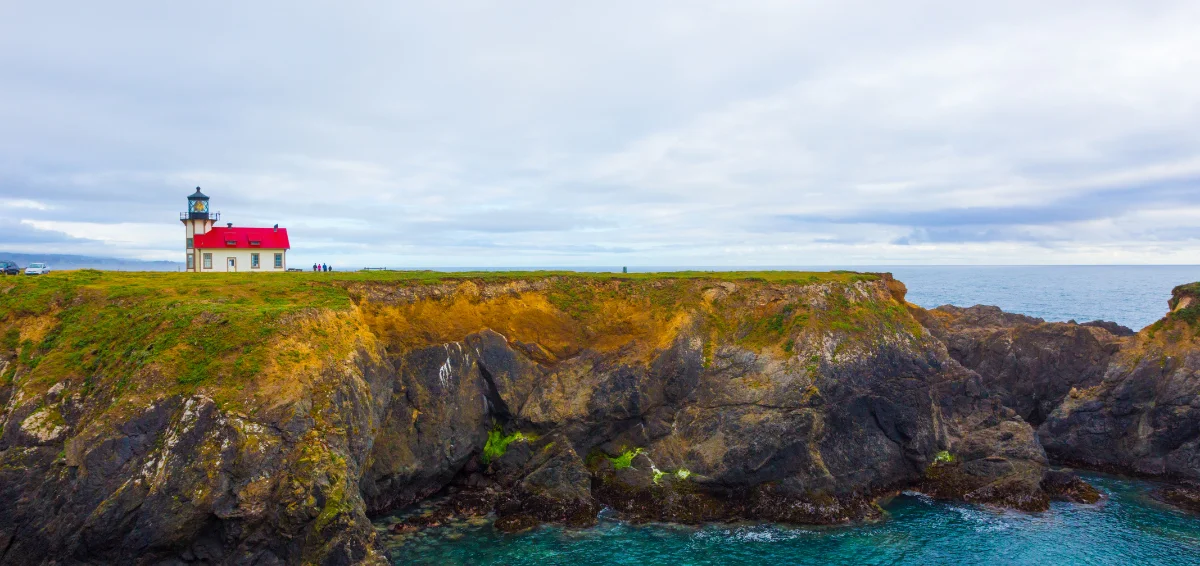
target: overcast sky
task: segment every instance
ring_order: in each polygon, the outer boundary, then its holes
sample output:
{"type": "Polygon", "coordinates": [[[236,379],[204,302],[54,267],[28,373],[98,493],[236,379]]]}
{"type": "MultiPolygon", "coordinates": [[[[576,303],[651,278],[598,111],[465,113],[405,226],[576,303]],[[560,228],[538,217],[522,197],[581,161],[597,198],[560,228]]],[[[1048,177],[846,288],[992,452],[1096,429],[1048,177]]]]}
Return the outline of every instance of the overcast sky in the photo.
{"type": "Polygon", "coordinates": [[[1200,1],[887,1],[655,1],[216,2],[0,0],[0,250],[182,260],[184,236],[178,217],[194,187],[201,186],[225,222],[290,228],[293,266],[319,260],[343,266],[601,266],[872,265],[897,263],[1200,263],[1200,1]]]}

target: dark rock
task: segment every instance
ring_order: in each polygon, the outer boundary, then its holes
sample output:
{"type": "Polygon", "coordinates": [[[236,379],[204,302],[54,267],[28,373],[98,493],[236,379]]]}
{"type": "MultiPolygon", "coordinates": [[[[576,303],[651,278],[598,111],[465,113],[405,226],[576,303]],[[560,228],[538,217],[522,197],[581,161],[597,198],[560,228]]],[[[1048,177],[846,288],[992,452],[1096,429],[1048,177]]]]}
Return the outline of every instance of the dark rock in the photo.
{"type": "MultiPolygon", "coordinates": [[[[1003,420],[990,427],[981,426],[971,431],[949,451],[927,468],[919,488],[933,497],[1006,507],[1029,511],[1043,511],[1048,509],[1049,499],[1042,486],[1042,479],[1045,472],[1045,457],[1037,444],[1032,430],[1021,421],[1003,420]]],[[[986,421],[982,425],[991,424],[986,421]]]]}
{"type": "Polygon", "coordinates": [[[372,464],[359,482],[369,512],[378,513],[405,506],[436,493],[446,485],[483,450],[491,418],[488,405],[483,400],[489,396],[489,386],[470,347],[459,342],[415,351],[395,362],[400,376],[392,381],[387,412],[372,445],[372,464]]]}
{"type": "MultiPolygon", "coordinates": [[[[304,556],[321,556],[324,563],[369,563],[375,536],[353,482],[368,446],[352,438],[326,436],[315,429],[302,404],[250,418],[228,412],[207,396],[195,396],[152,399],[143,407],[109,412],[62,443],[55,432],[28,420],[34,413],[19,408],[10,415],[27,415],[22,426],[4,426],[5,445],[0,454],[0,535],[8,540],[2,562],[9,564],[57,563],[69,556],[86,563],[167,563],[184,560],[218,563],[284,564],[301,562],[304,556]],[[319,450],[341,453],[340,468],[330,468],[327,460],[301,466],[297,463],[319,450]],[[339,511],[321,513],[326,501],[339,511]]],[[[332,401],[323,419],[349,428],[368,429],[374,416],[367,389],[378,385],[381,372],[364,365],[354,380],[336,380],[328,389],[332,401]]],[[[77,398],[66,392],[59,397],[61,407],[77,398]]]]}
{"type": "MultiPolygon", "coordinates": [[[[1171,314],[1137,334],[1114,323],[1049,323],[1000,311],[993,307],[941,307],[933,311],[913,310],[925,327],[946,343],[951,356],[981,377],[971,388],[983,396],[996,398],[1034,424],[1040,424],[1037,434],[1047,453],[1058,462],[1097,470],[1200,481],[1200,361],[1200,334],[1190,309],[1199,308],[1200,284],[1176,287],[1170,302],[1171,314]]],[[[1071,499],[1088,500],[1094,496],[1085,489],[1051,474],[1042,483],[1043,490],[1071,499]]]]}
{"type": "Polygon", "coordinates": [[[1074,503],[1093,504],[1101,500],[1101,494],[1092,486],[1073,473],[1055,470],[1048,470],[1043,477],[1041,484],[1044,491],[1054,500],[1074,502],[1074,503]]]}
{"type": "Polygon", "coordinates": [[[553,522],[575,527],[592,526],[600,509],[591,492],[591,475],[565,436],[555,435],[540,442],[532,457],[527,461],[523,478],[514,488],[503,495],[497,509],[502,519],[510,515],[533,518],[540,522],[553,522]]]}
{"type": "Polygon", "coordinates": [[[1079,326],[1099,328],[1104,330],[1117,337],[1128,337],[1133,336],[1137,333],[1129,328],[1114,322],[1097,320],[1080,324],[1079,326]]]}
{"type": "Polygon", "coordinates": [[[1122,332],[1109,332],[1110,323],[1090,323],[1086,325],[1063,323],[1047,323],[1040,319],[1004,312],[996,307],[978,306],[967,308],[944,306],[923,315],[922,321],[928,329],[944,341],[951,356],[965,367],[979,373],[983,380],[980,385],[990,394],[999,396],[1003,404],[1013,409],[1026,421],[1037,426],[1057,407],[1072,389],[1092,387],[1100,382],[1112,357],[1120,349],[1122,332]]]}
{"type": "MultiPolygon", "coordinates": [[[[1200,481],[1200,336],[1190,322],[1169,316],[1133,337],[1112,360],[1102,381],[1091,387],[1073,389],[1039,429],[1039,434],[1048,453],[1057,460],[1077,466],[1108,471],[1200,481]]],[[[1177,297],[1174,302],[1182,304],[1186,298],[1177,297]]]]}
{"type": "Polygon", "coordinates": [[[1169,486],[1157,490],[1156,497],[1163,501],[1180,508],[1195,513],[1200,513],[1200,484],[1193,482],[1187,482],[1177,485],[1169,486]]]}
{"type": "Polygon", "coordinates": [[[390,528],[391,533],[402,534],[412,533],[418,531],[419,527],[414,524],[406,522],[402,522],[394,524],[390,528]]]}
{"type": "Polygon", "coordinates": [[[539,519],[533,516],[524,514],[515,514],[499,518],[495,521],[494,526],[499,531],[512,534],[529,530],[536,527],[542,523],[539,519]]]}

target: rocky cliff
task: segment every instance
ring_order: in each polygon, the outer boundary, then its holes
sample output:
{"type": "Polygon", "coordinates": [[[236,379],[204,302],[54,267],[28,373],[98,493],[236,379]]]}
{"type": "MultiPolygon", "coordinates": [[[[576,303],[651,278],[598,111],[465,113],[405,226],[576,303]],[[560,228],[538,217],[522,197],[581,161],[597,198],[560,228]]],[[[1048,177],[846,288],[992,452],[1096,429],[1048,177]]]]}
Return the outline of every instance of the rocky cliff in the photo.
{"type": "Polygon", "coordinates": [[[1176,480],[1177,484],[1162,491],[1163,498],[1182,507],[1200,510],[1200,390],[1200,283],[1175,288],[1166,317],[1138,333],[1111,323],[1047,323],[1038,319],[1003,312],[994,307],[945,307],[915,313],[927,328],[946,343],[951,357],[979,375],[989,394],[997,396],[1035,426],[1047,454],[1056,462],[1091,469],[1176,480]]]}
{"type": "Polygon", "coordinates": [[[1111,359],[1120,349],[1126,337],[1133,335],[1133,331],[1111,323],[1048,323],[1041,319],[1004,312],[994,306],[978,306],[967,308],[945,306],[929,311],[919,311],[915,314],[931,332],[945,343],[951,356],[965,367],[979,373],[987,390],[999,396],[1003,404],[1016,410],[1021,417],[1035,426],[1041,425],[1073,388],[1088,388],[1100,383],[1111,359]]]}
{"type": "MultiPolygon", "coordinates": [[[[605,505],[633,520],[714,521],[747,518],[806,523],[844,522],[877,516],[874,497],[901,488],[918,487],[938,496],[1038,511],[1052,496],[1078,499],[1085,487],[1069,477],[1046,473],[1046,454],[1028,421],[1040,422],[1058,456],[1097,424],[1074,416],[1093,399],[1110,403],[1108,359],[1128,360],[1122,339],[1184,351],[1188,304],[1152,334],[1124,339],[1099,326],[1029,330],[1040,323],[949,311],[928,312],[904,303],[904,286],[887,275],[778,273],[691,274],[620,276],[559,274],[195,276],[82,272],[0,283],[0,563],[104,563],[343,564],[380,562],[369,518],[440,493],[455,493],[441,514],[495,512],[499,529],[515,530],[546,521],[586,526],[605,505]],[[1037,344],[1071,354],[1067,358],[1035,355],[1037,344]]],[[[1153,402],[1132,402],[1169,436],[1148,442],[1158,448],[1186,437],[1171,453],[1191,454],[1179,404],[1163,415],[1154,408],[1175,389],[1159,386],[1153,402]]],[[[1128,425],[1123,408],[1104,431],[1128,425]]],[[[1162,465],[1188,466],[1177,457],[1162,465]]]]}
{"type": "Polygon", "coordinates": [[[1200,283],[1176,287],[1170,302],[1171,311],[1165,318],[1141,331],[1127,343],[1105,368],[1100,381],[1072,388],[1064,400],[1041,427],[1040,432],[1047,449],[1055,458],[1095,468],[1200,481],[1200,300],[1200,283]]]}

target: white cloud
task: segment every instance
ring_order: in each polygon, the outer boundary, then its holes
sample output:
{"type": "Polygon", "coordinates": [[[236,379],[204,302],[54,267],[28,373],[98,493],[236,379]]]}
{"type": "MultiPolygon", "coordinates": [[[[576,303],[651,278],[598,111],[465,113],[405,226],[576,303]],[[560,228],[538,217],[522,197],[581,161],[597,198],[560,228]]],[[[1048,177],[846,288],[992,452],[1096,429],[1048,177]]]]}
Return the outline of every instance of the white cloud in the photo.
{"type": "Polygon", "coordinates": [[[10,199],[0,198],[0,208],[15,209],[48,210],[51,208],[46,204],[32,199],[10,199]]]}

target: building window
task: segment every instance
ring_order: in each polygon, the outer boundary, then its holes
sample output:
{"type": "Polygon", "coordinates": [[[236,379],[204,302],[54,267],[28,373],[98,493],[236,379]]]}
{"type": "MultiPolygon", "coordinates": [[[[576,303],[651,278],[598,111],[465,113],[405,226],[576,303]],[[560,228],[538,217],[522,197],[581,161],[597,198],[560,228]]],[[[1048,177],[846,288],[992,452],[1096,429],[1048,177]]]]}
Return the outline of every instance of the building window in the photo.
{"type": "Polygon", "coordinates": [[[212,269],[212,253],[203,253],[203,269],[212,269]]]}
{"type": "Polygon", "coordinates": [[[186,248],[189,249],[193,249],[194,245],[194,238],[188,237],[190,238],[186,238],[186,248]]]}
{"type": "Polygon", "coordinates": [[[251,253],[251,268],[254,269],[260,268],[260,253],[251,253]]]}
{"type": "Polygon", "coordinates": [[[194,255],[189,253],[186,258],[187,270],[191,271],[195,269],[194,255]]]}
{"type": "Polygon", "coordinates": [[[283,253],[275,253],[274,256],[274,267],[277,269],[283,269],[283,253]]]}

